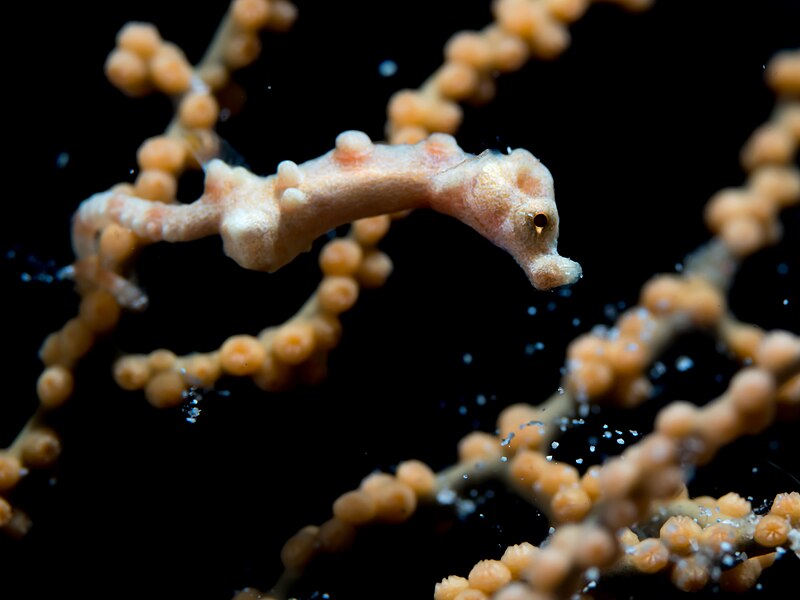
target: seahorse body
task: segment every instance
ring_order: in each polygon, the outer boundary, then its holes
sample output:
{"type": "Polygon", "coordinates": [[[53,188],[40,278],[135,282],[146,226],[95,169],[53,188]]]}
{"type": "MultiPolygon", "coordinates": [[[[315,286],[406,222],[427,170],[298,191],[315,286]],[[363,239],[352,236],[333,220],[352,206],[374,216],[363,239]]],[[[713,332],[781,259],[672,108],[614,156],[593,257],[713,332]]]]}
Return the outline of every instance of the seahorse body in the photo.
{"type": "MultiPolygon", "coordinates": [[[[487,151],[477,157],[464,152],[450,135],[436,134],[415,145],[385,145],[372,143],[364,132],[350,131],[338,135],[335,148],[322,156],[299,165],[287,160],[280,164],[276,174],[261,178],[240,167],[233,168],[216,159],[207,165],[205,194],[189,205],[155,203],[114,191],[95,195],[83,203],[74,217],[73,242],[79,261],[96,253],[96,235],[106,225],[117,222],[148,241],[188,241],[216,233],[221,234],[226,254],[245,268],[273,272],[291,261],[326,231],[361,218],[417,208],[430,208],[459,219],[511,254],[525,271],[533,286],[542,291],[575,282],[582,274],[579,264],[557,254],[559,222],[550,172],[526,150],[516,150],[507,155],[487,151]]],[[[124,305],[143,306],[141,292],[131,284],[118,283],[115,293],[124,305]]]]}

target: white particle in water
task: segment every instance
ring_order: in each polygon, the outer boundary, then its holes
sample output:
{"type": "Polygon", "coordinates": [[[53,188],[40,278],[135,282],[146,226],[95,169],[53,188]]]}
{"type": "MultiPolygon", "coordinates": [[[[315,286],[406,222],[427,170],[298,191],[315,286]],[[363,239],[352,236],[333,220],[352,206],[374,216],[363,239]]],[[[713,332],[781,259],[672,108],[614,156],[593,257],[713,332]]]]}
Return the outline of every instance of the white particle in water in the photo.
{"type": "Polygon", "coordinates": [[[662,362],[658,361],[653,364],[653,366],[650,371],[650,376],[654,379],[658,378],[666,373],[667,368],[662,362]]]}
{"type": "Polygon", "coordinates": [[[606,318],[610,321],[615,321],[618,315],[618,312],[616,308],[613,304],[608,304],[604,306],[604,314],[606,318]]]}
{"type": "Polygon", "coordinates": [[[526,344],[525,351],[527,355],[531,355],[537,351],[543,350],[545,346],[543,342],[538,342],[531,344],[526,344]]]}
{"type": "Polygon", "coordinates": [[[533,316],[537,314],[537,308],[533,306],[529,306],[527,310],[527,314],[530,316],[533,316]]]}
{"type": "Polygon", "coordinates": [[[729,555],[725,555],[722,560],[723,565],[727,567],[731,567],[733,566],[735,561],[734,560],[733,556],[729,555]]]}
{"type": "Polygon", "coordinates": [[[695,365],[693,361],[689,356],[682,355],[676,359],[675,366],[678,371],[684,372],[690,369],[695,365]]]}
{"type": "Polygon", "coordinates": [[[190,423],[196,423],[197,419],[201,412],[201,408],[193,407],[187,410],[187,414],[186,421],[190,423]]]}
{"type": "Polygon", "coordinates": [[[397,63],[388,59],[381,62],[378,67],[379,74],[384,77],[390,77],[396,74],[398,68],[397,63]]]}
{"type": "Polygon", "coordinates": [[[475,503],[471,500],[463,499],[458,502],[456,506],[456,511],[459,518],[464,519],[466,518],[474,512],[476,508],[475,503]]]}
{"type": "Polygon", "coordinates": [[[457,497],[456,492],[451,489],[444,489],[436,494],[436,499],[439,504],[445,505],[449,505],[454,503],[457,497]]]}

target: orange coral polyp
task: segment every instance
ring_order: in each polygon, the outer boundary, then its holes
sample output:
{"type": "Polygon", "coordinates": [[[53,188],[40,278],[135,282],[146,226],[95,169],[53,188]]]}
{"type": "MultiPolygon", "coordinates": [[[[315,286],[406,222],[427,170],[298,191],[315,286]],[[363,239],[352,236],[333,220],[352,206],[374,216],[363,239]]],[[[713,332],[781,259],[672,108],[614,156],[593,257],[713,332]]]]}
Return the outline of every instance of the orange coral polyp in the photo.
{"type": "Polygon", "coordinates": [[[253,374],[260,368],[265,359],[267,351],[257,338],[247,335],[238,335],[227,339],[220,349],[220,364],[224,372],[239,376],[253,374]]]}

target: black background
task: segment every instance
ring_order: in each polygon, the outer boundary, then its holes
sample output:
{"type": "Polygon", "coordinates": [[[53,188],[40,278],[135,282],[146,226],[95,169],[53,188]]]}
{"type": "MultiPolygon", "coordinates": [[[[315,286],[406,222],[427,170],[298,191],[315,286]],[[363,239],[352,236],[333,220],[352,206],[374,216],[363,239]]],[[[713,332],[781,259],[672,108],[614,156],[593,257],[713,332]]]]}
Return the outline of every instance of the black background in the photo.
{"type": "MultiPolygon", "coordinates": [[[[800,44],[800,1],[672,0],[636,17],[611,6],[598,6],[572,28],[573,46],[554,63],[535,63],[500,80],[498,98],[486,108],[468,108],[458,140],[468,152],[525,146],[554,173],[562,225],[560,252],[583,263],[585,277],[567,295],[534,292],[513,260],[464,226],[435,214],[417,213],[395,227],[382,245],[397,267],[384,289],[366,292],[346,317],[344,339],[331,358],[329,379],[319,387],[281,395],[260,393],[249,381],[224,380],[201,401],[198,423],[188,424],[182,411],[157,411],[138,394],[121,393],[110,380],[110,364],[119,351],[142,352],[165,346],[179,353],[216,348],[230,333],[253,332],[291,316],[319,281],[315,258],[309,254],[275,275],[244,272],[222,255],[219,240],[149,248],[140,262],[141,281],[152,298],[147,313],[126,316],[114,338],[99,345],[78,370],[76,397],[52,418],[65,443],[58,467],[26,479],[13,497],[34,518],[34,528],[23,542],[0,541],[0,598],[40,598],[72,594],[82,598],[129,597],[225,598],[246,584],[268,589],[279,572],[278,549],[298,528],[328,519],[332,501],[375,468],[388,469],[405,458],[421,458],[438,469],[454,462],[456,441],[471,429],[492,430],[498,410],[517,401],[541,402],[557,388],[566,343],[595,324],[608,324],[610,309],[634,304],[641,284],[655,272],[670,271],[707,237],[700,210],[715,190],[743,182],[737,154],[748,133],[768,117],[774,100],[762,83],[762,66],[777,49],[800,44]]],[[[0,245],[4,385],[0,401],[0,446],[7,445],[35,407],[36,351],[42,339],[74,314],[78,300],[67,283],[42,281],[71,260],[68,219],[82,198],[132,177],[138,143],[160,132],[172,114],[164,97],[126,98],[105,82],[101,66],[119,28],[127,20],[151,21],[197,61],[225,9],[225,3],[139,1],[109,3],[100,10],[79,3],[23,4],[9,9],[7,24],[22,33],[15,43],[7,39],[5,86],[7,145],[0,245]]],[[[329,150],[338,132],[358,128],[382,140],[386,100],[395,89],[418,86],[441,61],[441,47],[454,30],[481,27],[489,20],[488,1],[298,3],[301,16],[290,34],[266,36],[264,58],[237,77],[249,94],[245,110],[219,128],[222,136],[257,173],[271,173],[281,159],[306,160],[329,150]],[[399,66],[394,77],[381,77],[377,67],[388,58],[399,66]]],[[[499,491],[463,523],[446,511],[425,512],[410,526],[365,532],[350,555],[324,560],[298,591],[299,597],[370,598],[431,597],[434,582],[449,574],[466,574],[477,559],[499,556],[500,548],[526,539],[539,542],[547,526],[534,510],[499,491]]],[[[657,408],[674,398],[704,402],[720,393],[734,366],[700,334],[683,338],[661,359],[667,370],[653,402],[631,414],[612,414],[568,434],[555,457],[590,459],[588,441],[602,426],[647,433],[657,408]],[[691,356],[695,367],[680,373],[674,365],[680,356],[691,356]]],[[[800,490],[797,429],[783,425],[727,449],[690,484],[693,494],[740,492],[758,505],[780,491],[800,490]]],[[[800,211],[785,213],[786,241],[749,259],[735,283],[731,304],[739,318],[770,328],[799,329],[800,211]]],[[[790,581],[798,560],[791,555],[765,574],[759,597],[770,597],[790,581]]],[[[620,597],[669,597],[679,594],[660,579],[646,578],[641,586],[613,590],[620,597]]],[[[193,199],[198,181],[188,182],[183,199],[193,199]]]]}

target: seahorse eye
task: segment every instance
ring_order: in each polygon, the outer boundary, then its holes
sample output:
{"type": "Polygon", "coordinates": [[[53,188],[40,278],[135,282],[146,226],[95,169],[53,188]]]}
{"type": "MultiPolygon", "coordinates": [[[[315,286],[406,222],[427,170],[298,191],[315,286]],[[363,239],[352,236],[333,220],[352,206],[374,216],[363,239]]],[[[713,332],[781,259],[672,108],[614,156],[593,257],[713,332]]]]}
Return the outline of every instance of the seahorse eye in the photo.
{"type": "Polygon", "coordinates": [[[542,212],[539,212],[534,214],[527,214],[526,217],[529,228],[535,231],[536,234],[541,234],[546,227],[547,227],[549,223],[549,219],[546,213],[542,212]]]}
{"type": "Polygon", "coordinates": [[[528,231],[529,235],[538,236],[542,234],[546,228],[550,226],[550,217],[548,217],[546,212],[530,212],[524,214],[525,223],[525,227],[528,231]]]}

